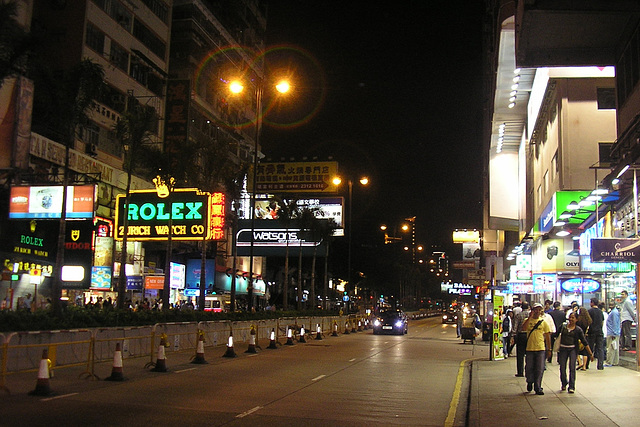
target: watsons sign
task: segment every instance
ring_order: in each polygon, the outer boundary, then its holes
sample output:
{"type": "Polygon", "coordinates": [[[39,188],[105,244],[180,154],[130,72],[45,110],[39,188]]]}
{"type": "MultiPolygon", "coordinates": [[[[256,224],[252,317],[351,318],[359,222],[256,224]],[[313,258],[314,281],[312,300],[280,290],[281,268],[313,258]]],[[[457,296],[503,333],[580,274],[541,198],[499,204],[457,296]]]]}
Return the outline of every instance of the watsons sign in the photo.
{"type": "Polygon", "coordinates": [[[591,239],[591,262],[619,262],[623,261],[632,262],[640,262],[640,239],[606,238],[599,239],[591,239]]]}
{"type": "Polygon", "coordinates": [[[171,238],[177,240],[196,240],[220,238],[224,225],[224,195],[220,193],[211,194],[194,189],[176,189],[164,197],[160,197],[155,190],[132,191],[125,210],[125,195],[118,195],[117,202],[115,236],[116,240],[122,240],[126,230],[128,239],[139,241],[158,240],[166,240],[171,230],[171,238]],[[126,225],[124,216],[127,212],[126,225]]]}
{"type": "Polygon", "coordinates": [[[253,235],[254,246],[275,246],[310,247],[319,245],[321,242],[316,242],[311,239],[311,233],[297,229],[282,230],[278,229],[253,229],[241,229],[237,235],[237,244],[239,247],[251,245],[251,235],[253,235]]]}

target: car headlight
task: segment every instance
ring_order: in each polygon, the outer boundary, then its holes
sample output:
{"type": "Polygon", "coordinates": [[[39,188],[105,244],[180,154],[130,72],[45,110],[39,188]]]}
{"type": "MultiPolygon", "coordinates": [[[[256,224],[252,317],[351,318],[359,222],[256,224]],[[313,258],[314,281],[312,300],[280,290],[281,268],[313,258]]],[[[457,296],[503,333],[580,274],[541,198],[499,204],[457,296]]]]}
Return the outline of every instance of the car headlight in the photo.
{"type": "Polygon", "coordinates": [[[446,320],[447,319],[447,315],[443,315],[442,318],[446,320]]]}
{"type": "Polygon", "coordinates": [[[380,326],[381,323],[380,323],[379,319],[377,319],[373,321],[375,327],[376,326],[380,326]]]}
{"type": "Polygon", "coordinates": [[[395,324],[396,328],[397,326],[398,328],[403,326],[403,322],[401,321],[397,321],[395,324]]]}

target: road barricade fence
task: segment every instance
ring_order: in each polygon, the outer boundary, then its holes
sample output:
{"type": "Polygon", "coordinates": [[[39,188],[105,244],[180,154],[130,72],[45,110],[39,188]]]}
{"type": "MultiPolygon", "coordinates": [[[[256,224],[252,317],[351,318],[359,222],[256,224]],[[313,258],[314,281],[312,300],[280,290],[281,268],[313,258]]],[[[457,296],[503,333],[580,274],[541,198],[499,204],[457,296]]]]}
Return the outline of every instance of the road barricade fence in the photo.
{"type": "MultiPolygon", "coordinates": [[[[256,340],[264,342],[270,340],[271,331],[275,331],[276,339],[287,339],[287,327],[293,327],[297,337],[303,324],[306,333],[316,335],[318,324],[324,336],[330,335],[334,322],[343,326],[347,320],[347,316],[332,316],[330,317],[305,317],[244,321],[211,321],[176,323],[159,323],[154,325],[135,327],[114,327],[49,331],[15,332],[0,335],[0,388],[9,391],[6,385],[6,377],[15,374],[33,372],[38,372],[43,350],[47,350],[52,370],[81,366],[86,366],[85,371],[80,375],[95,379],[95,364],[113,360],[116,345],[121,344],[122,359],[148,357],[152,365],[156,357],[161,338],[165,338],[167,352],[180,352],[188,350],[196,351],[200,331],[204,334],[205,346],[212,347],[227,345],[229,336],[233,334],[235,343],[250,343],[251,328],[255,328],[256,340]]],[[[357,321],[355,316],[349,316],[350,322],[357,321]]]]}

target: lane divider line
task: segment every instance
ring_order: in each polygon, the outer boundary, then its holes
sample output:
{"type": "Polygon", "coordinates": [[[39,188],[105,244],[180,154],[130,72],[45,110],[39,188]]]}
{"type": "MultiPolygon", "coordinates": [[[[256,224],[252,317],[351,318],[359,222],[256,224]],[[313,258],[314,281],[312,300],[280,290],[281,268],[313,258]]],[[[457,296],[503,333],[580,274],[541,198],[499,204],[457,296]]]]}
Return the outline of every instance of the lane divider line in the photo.
{"type": "Polygon", "coordinates": [[[76,393],[71,393],[63,395],[51,397],[49,398],[40,399],[40,401],[44,402],[62,398],[64,398],[72,396],[79,394],[80,393],[74,392],[76,393]]]}
{"type": "Polygon", "coordinates": [[[255,412],[263,408],[261,407],[263,406],[257,406],[247,411],[236,416],[236,418],[242,418],[255,412]]]}
{"type": "Polygon", "coordinates": [[[325,375],[321,375],[319,376],[314,378],[310,381],[316,381],[321,379],[327,376],[325,375]]]}
{"type": "Polygon", "coordinates": [[[353,358],[348,361],[351,362],[352,362],[356,360],[356,358],[353,358]]]}
{"type": "Polygon", "coordinates": [[[176,370],[175,373],[180,373],[190,371],[197,369],[198,368],[192,367],[194,368],[189,368],[180,370],[176,370]]]}

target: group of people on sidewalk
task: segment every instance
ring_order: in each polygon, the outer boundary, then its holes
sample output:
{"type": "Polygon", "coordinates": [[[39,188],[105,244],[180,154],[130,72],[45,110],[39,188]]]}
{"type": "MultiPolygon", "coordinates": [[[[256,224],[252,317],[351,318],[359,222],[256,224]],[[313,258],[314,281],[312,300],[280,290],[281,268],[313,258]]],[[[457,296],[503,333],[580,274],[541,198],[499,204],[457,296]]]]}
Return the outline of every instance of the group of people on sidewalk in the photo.
{"type": "Polygon", "coordinates": [[[571,393],[575,393],[576,371],[589,369],[589,363],[597,359],[597,370],[603,370],[605,366],[615,366],[619,364],[619,350],[626,350],[632,345],[630,330],[631,323],[635,320],[635,313],[627,292],[623,290],[622,295],[623,300],[618,310],[613,300],[609,304],[609,310],[596,298],[591,298],[589,310],[574,302],[567,311],[563,310],[560,302],[547,300],[544,307],[541,303],[534,303],[530,309],[526,301],[519,306],[507,309],[503,318],[503,349],[505,357],[509,357],[514,346],[516,347],[516,377],[526,377],[527,390],[543,396],[542,380],[547,363],[552,363],[553,351],[557,353],[562,389],[571,393]]]}

